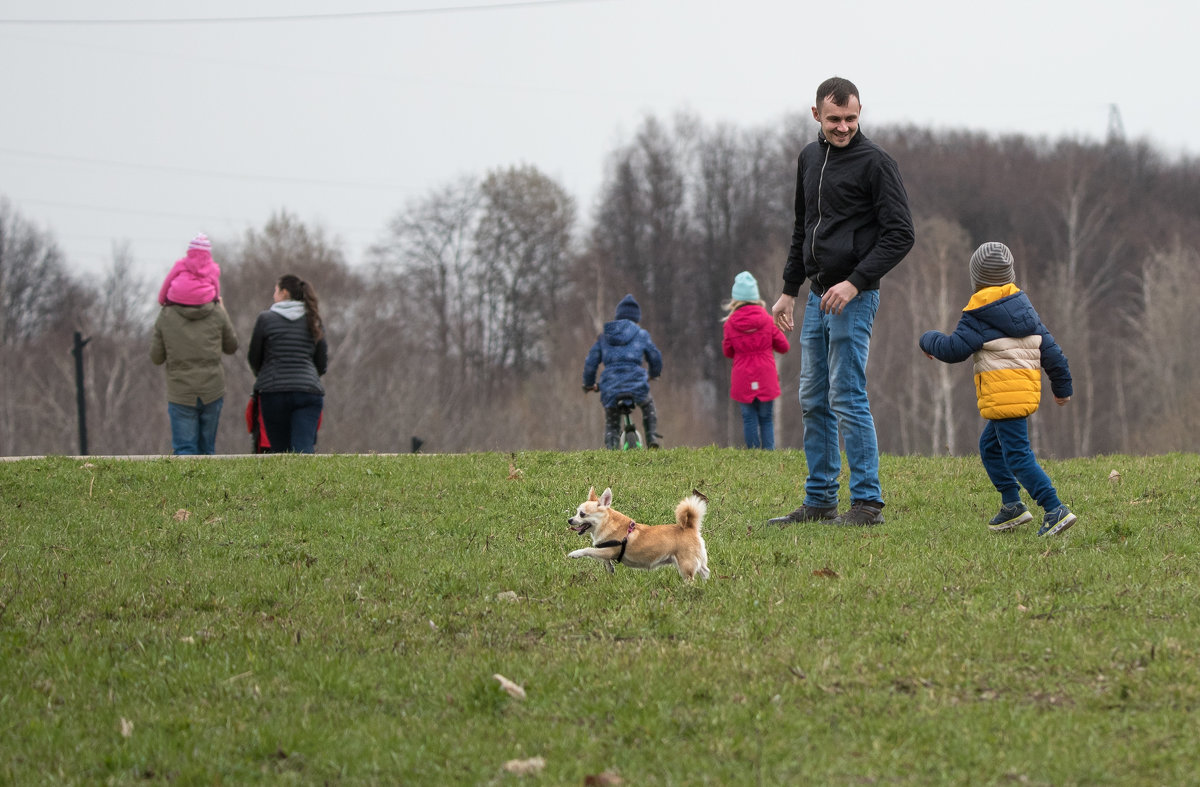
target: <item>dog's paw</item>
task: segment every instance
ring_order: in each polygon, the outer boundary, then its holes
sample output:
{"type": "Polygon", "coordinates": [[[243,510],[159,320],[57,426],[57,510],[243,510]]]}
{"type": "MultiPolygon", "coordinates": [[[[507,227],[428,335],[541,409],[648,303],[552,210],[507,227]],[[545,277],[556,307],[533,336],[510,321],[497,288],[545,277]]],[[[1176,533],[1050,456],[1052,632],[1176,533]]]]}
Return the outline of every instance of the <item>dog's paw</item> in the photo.
{"type": "Polygon", "coordinates": [[[567,557],[575,559],[585,557],[585,550],[581,549],[580,550],[576,550],[569,553],[567,557]]]}

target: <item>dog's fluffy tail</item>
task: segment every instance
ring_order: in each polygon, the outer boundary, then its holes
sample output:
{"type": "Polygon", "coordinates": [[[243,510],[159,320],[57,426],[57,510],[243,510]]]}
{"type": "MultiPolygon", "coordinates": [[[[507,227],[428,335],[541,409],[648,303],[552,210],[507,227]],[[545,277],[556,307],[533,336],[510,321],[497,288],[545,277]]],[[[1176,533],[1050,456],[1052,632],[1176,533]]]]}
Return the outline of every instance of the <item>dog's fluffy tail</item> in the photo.
{"type": "Polygon", "coordinates": [[[694,529],[699,532],[706,512],[706,503],[704,499],[696,495],[692,495],[682,500],[675,509],[676,523],[681,527],[694,529]]]}

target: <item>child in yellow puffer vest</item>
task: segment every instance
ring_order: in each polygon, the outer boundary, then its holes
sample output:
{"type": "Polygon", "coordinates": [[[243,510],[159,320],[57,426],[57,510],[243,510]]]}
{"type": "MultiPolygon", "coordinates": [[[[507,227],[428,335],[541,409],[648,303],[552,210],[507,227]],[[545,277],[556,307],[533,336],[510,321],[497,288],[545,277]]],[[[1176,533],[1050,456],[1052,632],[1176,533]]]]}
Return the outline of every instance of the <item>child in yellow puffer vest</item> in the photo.
{"type": "Polygon", "coordinates": [[[1026,294],[1015,286],[1012,253],[1004,243],[992,242],[982,244],[970,258],[970,274],[975,291],[952,334],[928,330],[918,341],[925,355],[951,364],[973,358],[975,385],[979,409],[986,422],[978,444],[984,468],[1001,497],[1001,510],[988,524],[991,531],[1007,531],[1034,518],[1019,496],[1022,486],[1045,512],[1038,536],[1056,535],[1073,526],[1077,518],[1059,498],[1056,489],[1034,455],[1029,439],[1027,417],[1037,410],[1041,399],[1041,370],[1045,368],[1056,404],[1065,405],[1072,396],[1072,381],[1067,358],[1039,317],[1026,294]]]}

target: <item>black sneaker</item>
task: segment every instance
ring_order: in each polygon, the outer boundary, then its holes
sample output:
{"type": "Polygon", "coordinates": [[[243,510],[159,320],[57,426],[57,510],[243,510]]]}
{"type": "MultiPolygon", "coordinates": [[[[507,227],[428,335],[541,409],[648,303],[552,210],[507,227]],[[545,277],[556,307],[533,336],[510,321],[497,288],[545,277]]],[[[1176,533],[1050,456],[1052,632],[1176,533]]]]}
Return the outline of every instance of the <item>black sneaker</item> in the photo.
{"type": "Polygon", "coordinates": [[[832,524],[840,526],[872,526],[884,523],[882,512],[883,504],[876,502],[854,501],[847,512],[833,520],[832,524]]]}
{"type": "Polygon", "coordinates": [[[1033,516],[1024,503],[1019,501],[1015,503],[1002,505],[999,511],[988,523],[989,529],[994,532],[1001,532],[1009,530],[1032,520],[1033,516]]]}
{"type": "Polygon", "coordinates": [[[801,507],[784,516],[769,519],[767,523],[785,526],[797,523],[833,520],[837,515],[837,507],[817,507],[802,505],[801,507]]]}

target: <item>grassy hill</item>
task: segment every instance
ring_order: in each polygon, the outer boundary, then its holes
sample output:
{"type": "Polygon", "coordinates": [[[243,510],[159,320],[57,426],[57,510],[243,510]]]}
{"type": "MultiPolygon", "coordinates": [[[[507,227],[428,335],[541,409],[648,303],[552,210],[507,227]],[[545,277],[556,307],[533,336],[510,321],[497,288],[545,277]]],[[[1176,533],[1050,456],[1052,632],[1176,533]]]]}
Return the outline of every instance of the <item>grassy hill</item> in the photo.
{"type": "Polygon", "coordinates": [[[998,536],[984,526],[999,504],[976,458],[883,458],[887,524],[870,529],[763,524],[800,503],[804,455],[710,448],[619,455],[601,452],[393,456],[297,456],[148,460],[49,458],[0,463],[0,783],[639,784],[1194,784],[1200,679],[1197,502],[1200,456],[1113,456],[1044,463],[1080,522],[1060,538],[1039,539],[1035,526],[998,536]],[[643,523],[669,522],[675,503],[695,487],[710,498],[704,529],[713,576],[707,583],[685,584],[672,567],[649,573],[565,558],[584,542],[565,522],[592,485],[613,487],[616,507],[643,523]],[[502,691],[496,673],[524,687],[523,700],[502,691]],[[533,771],[524,777],[504,769],[514,759],[533,771]]]}

